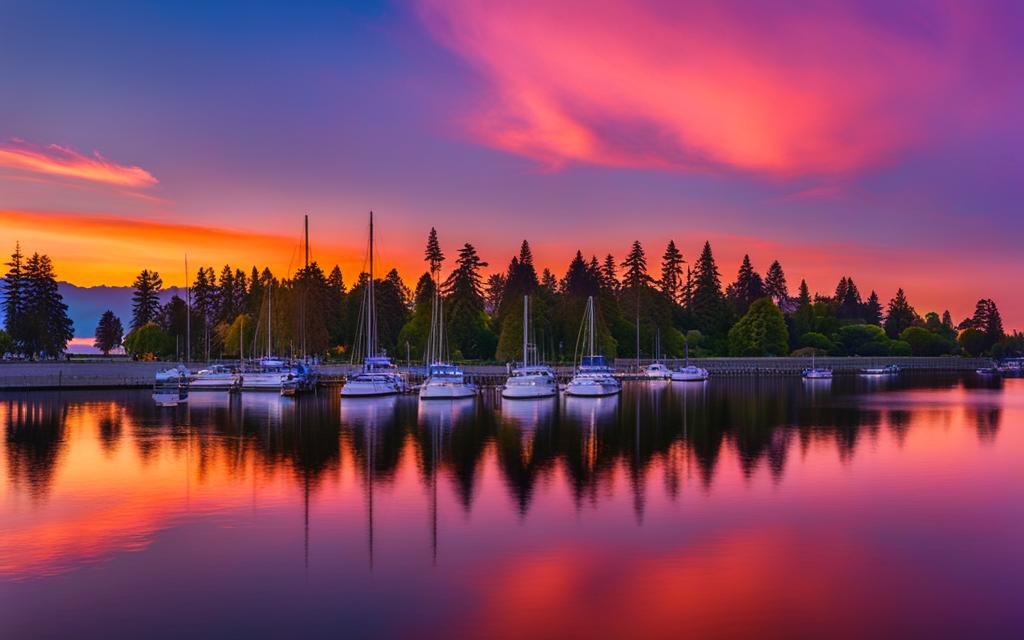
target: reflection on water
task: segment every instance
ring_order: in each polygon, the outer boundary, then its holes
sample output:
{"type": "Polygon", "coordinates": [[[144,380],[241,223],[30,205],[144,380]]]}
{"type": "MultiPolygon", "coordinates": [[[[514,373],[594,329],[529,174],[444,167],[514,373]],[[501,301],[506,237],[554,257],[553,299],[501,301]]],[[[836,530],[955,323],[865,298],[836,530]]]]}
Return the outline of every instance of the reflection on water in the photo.
{"type": "Polygon", "coordinates": [[[146,392],[42,392],[0,395],[4,459],[0,508],[0,636],[59,635],[97,635],[150,631],[170,608],[180,620],[161,635],[286,634],[299,621],[315,635],[333,636],[341,624],[365,634],[518,636],[532,634],[576,636],[697,633],[741,636],[770,623],[799,635],[954,632],[1003,633],[1024,622],[1011,595],[1024,587],[1019,498],[1024,487],[1024,383],[901,376],[813,381],[748,378],[692,384],[628,383],[621,396],[502,401],[494,394],[471,400],[419,402],[415,397],[340,399],[332,392],[290,399],[271,394],[192,393],[186,405],[158,408],[146,392]],[[946,611],[941,625],[930,608],[939,601],[971,602],[962,614],[946,611]],[[75,602],[70,619],[46,615],[54,596],[75,602]],[[211,613],[208,600],[215,591],[236,604],[211,613]]]}

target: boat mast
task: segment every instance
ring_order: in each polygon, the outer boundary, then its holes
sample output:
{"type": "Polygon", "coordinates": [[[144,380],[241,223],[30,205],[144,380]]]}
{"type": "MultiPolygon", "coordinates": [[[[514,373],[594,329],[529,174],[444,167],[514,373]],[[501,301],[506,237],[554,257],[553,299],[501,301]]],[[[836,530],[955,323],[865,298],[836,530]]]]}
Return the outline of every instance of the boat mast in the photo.
{"type": "Polygon", "coordinates": [[[369,294],[368,301],[367,324],[367,356],[371,357],[375,355],[375,345],[376,341],[375,330],[376,325],[374,287],[374,259],[373,250],[374,246],[373,227],[373,212],[370,210],[369,229],[369,275],[368,290],[369,294]]]}
{"type": "MultiPolygon", "coordinates": [[[[306,287],[304,283],[301,293],[300,306],[301,304],[301,344],[303,361],[305,361],[307,356],[306,333],[306,287]]],[[[308,214],[304,214],[304,272],[308,277],[309,259],[308,214]]]]}
{"type": "Polygon", "coordinates": [[[523,368],[528,366],[528,295],[524,295],[523,300],[523,368]]]}
{"type": "Polygon", "coordinates": [[[267,288],[268,302],[267,333],[268,333],[267,340],[267,359],[271,358],[272,346],[272,284],[267,288]]]}
{"type": "Polygon", "coordinates": [[[594,303],[593,298],[591,295],[588,299],[587,310],[589,318],[589,349],[591,360],[593,363],[594,351],[594,303]]]}
{"type": "Polygon", "coordinates": [[[185,258],[186,295],[186,307],[187,311],[186,318],[186,350],[185,363],[189,362],[191,357],[191,317],[190,294],[189,274],[187,252],[185,258]]]}

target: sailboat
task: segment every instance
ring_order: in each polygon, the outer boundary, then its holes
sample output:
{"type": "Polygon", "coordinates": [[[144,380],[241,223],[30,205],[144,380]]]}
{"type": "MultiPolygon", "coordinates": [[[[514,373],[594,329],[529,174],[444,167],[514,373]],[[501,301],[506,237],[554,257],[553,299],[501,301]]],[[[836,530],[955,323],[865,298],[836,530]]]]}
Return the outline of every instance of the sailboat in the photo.
{"type": "Polygon", "coordinates": [[[604,355],[596,355],[594,350],[595,330],[595,322],[594,301],[591,295],[587,301],[586,309],[581,330],[585,332],[584,338],[587,345],[587,354],[581,355],[580,362],[575,374],[566,387],[566,396],[595,397],[614,395],[621,392],[621,383],[613,376],[613,369],[605,364],[604,355]]]}
{"type": "Polygon", "coordinates": [[[502,391],[502,397],[508,399],[522,399],[547,398],[557,396],[558,386],[556,376],[551,368],[536,361],[531,367],[530,361],[529,328],[529,296],[523,295],[523,359],[522,366],[514,369],[508,378],[502,391]]]}
{"type": "Polygon", "coordinates": [[[656,334],[655,357],[655,361],[644,368],[641,375],[648,380],[667,380],[671,378],[671,371],[666,365],[661,362],[660,335],[660,328],[656,334]]]}
{"type": "Polygon", "coordinates": [[[815,366],[815,355],[812,351],[812,362],[811,367],[803,370],[802,375],[804,379],[826,379],[830,380],[832,377],[832,370],[829,368],[819,368],[815,366]]]}
{"type": "Polygon", "coordinates": [[[347,381],[342,388],[340,393],[341,397],[372,397],[392,395],[405,392],[408,386],[389,357],[380,350],[377,339],[377,323],[374,292],[374,259],[373,214],[371,210],[369,232],[369,275],[364,296],[361,323],[365,330],[364,358],[362,371],[347,381]]]}
{"type": "Polygon", "coordinates": [[[685,365],[672,372],[671,376],[671,380],[675,382],[699,382],[706,381],[709,376],[708,370],[704,368],[689,364],[688,345],[688,340],[685,344],[685,365]]]}
{"type": "Polygon", "coordinates": [[[464,371],[456,365],[445,360],[445,353],[443,301],[441,297],[439,283],[436,283],[434,289],[431,330],[428,346],[427,360],[428,364],[428,377],[420,387],[419,396],[421,400],[436,399],[461,399],[474,397],[477,392],[476,386],[465,381],[464,371]]]}

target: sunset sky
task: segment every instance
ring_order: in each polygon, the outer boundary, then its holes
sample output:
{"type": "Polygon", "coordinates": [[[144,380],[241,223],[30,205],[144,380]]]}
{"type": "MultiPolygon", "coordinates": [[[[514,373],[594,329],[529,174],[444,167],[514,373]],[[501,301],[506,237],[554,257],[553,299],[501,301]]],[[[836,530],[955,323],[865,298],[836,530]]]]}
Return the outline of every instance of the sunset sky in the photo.
{"type": "Polygon", "coordinates": [[[466,240],[494,267],[503,268],[523,237],[529,238],[538,262],[561,275],[575,250],[621,258],[634,238],[642,240],[654,265],[671,237],[690,261],[709,239],[728,282],[747,251],[762,274],[773,259],[781,260],[793,289],[804,276],[813,290],[830,292],[843,274],[888,300],[901,285],[919,312],[949,308],[959,321],[981,296],[996,299],[1008,328],[1024,328],[1024,81],[1024,2],[972,2],[620,2],[421,0],[408,3],[251,3],[5,2],[0,5],[0,248],[7,255],[15,244],[52,255],[60,278],[78,284],[128,284],[143,266],[161,270],[166,284],[182,284],[184,254],[195,264],[269,265],[280,273],[298,265],[303,212],[310,214],[313,256],[329,266],[339,262],[350,283],[363,263],[367,211],[377,212],[382,258],[412,283],[423,269],[422,245],[434,225],[449,256],[466,240]]]}

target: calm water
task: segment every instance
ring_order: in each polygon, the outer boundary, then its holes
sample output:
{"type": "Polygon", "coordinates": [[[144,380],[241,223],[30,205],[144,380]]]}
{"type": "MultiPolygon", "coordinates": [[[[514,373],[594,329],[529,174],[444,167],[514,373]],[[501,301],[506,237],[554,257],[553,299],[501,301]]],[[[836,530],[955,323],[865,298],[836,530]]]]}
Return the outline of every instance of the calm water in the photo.
{"type": "Polygon", "coordinates": [[[157,408],[147,392],[28,393],[0,395],[0,421],[4,426],[0,490],[0,637],[357,637],[361,636],[612,637],[703,635],[747,637],[1017,636],[1024,632],[1024,379],[980,384],[970,378],[905,378],[879,383],[849,378],[813,385],[797,380],[714,380],[704,386],[635,383],[616,399],[502,402],[490,394],[479,401],[420,403],[414,397],[340,402],[335,392],[298,399],[194,393],[187,408],[157,408]]]}

